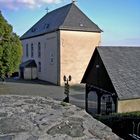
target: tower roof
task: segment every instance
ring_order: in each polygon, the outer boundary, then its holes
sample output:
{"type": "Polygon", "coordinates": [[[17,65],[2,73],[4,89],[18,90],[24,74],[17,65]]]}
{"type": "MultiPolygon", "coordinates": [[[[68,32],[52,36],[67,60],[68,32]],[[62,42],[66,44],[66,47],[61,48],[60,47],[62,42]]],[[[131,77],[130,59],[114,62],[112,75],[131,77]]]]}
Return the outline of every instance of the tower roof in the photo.
{"type": "Polygon", "coordinates": [[[66,30],[79,31],[96,32],[102,32],[102,30],[93,22],[73,3],[67,5],[52,11],[48,13],[43,17],[34,25],[25,33],[21,36],[22,41],[24,39],[25,39],[41,35],[52,32],[58,30],[66,30]]]}

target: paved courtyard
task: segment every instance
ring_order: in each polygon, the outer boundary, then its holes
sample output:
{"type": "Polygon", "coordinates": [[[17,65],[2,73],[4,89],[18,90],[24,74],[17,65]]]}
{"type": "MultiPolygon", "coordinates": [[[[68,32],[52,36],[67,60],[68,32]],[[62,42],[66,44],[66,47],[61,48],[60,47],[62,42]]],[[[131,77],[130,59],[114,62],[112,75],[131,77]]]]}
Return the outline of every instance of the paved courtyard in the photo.
{"type": "MultiPolygon", "coordinates": [[[[28,80],[11,79],[7,79],[5,83],[0,82],[0,95],[25,95],[42,96],[47,97],[47,96],[57,100],[63,100],[65,98],[64,91],[64,87],[60,87],[60,86],[53,85],[49,83],[37,80],[32,81],[28,80]]],[[[84,108],[85,103],[83,102],[85,101],[84,98],[85,95],[84,86],[80,87],[76,87],[78,86],[70,88],[70,103],[77,105],[80,107],[84,108]]]]}
{"type": "MultiPolygon", "coordinates": [[[[37,96],[50,97],[56,100],[60,100],[61,101],[66,97],[64,93],[64,87],[62,87],[50,84],[50,83],[38,80],[34,80],[32,81],[28,80],[14,79],[7,79],[5,83],[2,83],[0,80],[0,95],[28,95],[37,96]]],[[[85,90],[84,85],[77,85],[79,86],[74,86],[70,87],[70,103],[82,108],[85,108],[85,90]]],[[[89,97],[89,104],[90,108],[95,108],[96,105],[94,101],[96,100],[96,98],[94,94],[91,94],[89,97]]]]}

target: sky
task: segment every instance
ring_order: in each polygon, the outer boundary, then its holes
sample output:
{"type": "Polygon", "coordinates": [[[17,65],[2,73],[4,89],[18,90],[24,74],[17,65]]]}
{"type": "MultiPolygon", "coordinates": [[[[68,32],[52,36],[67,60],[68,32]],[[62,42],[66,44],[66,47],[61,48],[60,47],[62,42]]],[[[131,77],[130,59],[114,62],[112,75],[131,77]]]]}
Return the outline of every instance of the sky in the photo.
{"type": "MultiPolygon", "coordinates": [[[[95,23],[103,30],[102,35],[101,41],[101,45],[106,46],[140,46],[140,0],[77,0],[76,5],[95,23]]],[[[0,9],[3,15],[6,19],[13,27],[14,32],[15,32],[20,36],[24,33],[32,26],[42,17],[46,14],[46,10],[44,9],[48,8],[50,12],[51,11],[55,9],[63,6],[72,2],[72,0],[0,0],[0,9]]]]}

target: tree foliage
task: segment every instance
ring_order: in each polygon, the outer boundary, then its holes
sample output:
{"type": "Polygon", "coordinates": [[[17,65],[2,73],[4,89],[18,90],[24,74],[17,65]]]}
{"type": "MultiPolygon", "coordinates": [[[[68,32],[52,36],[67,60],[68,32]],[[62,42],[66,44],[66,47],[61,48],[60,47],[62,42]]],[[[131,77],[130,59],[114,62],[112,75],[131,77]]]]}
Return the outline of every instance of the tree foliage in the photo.
{"type": "Polygon", "coordinates": [[[19,38],[13,31],[13,29],[11,25],[9,24],[8,23],[4,18],[1,13],[0,11],[0,77],[4,77],[7,73],[7,75],[10,75],[17,70],[19,65],[21,61],[22,51],[22,46],[19,38]]]}

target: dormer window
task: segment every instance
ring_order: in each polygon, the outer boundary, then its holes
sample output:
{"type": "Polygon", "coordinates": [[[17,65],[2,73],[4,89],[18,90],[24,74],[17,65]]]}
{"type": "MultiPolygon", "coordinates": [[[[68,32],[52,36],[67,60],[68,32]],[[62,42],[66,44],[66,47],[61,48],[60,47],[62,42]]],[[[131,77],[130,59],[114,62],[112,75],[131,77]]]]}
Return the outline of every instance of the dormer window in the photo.
{"type": "Polygon", "coordinates": [[[44,26],[44,30],[45,29],[49,28],[50,25],[49,24],[45,24],[44,26]]]}
{"type": "Polygon", "coordinates": [[[36,28],[32,28],[31,31],[34,32],[36,31],[36,28]]]}

